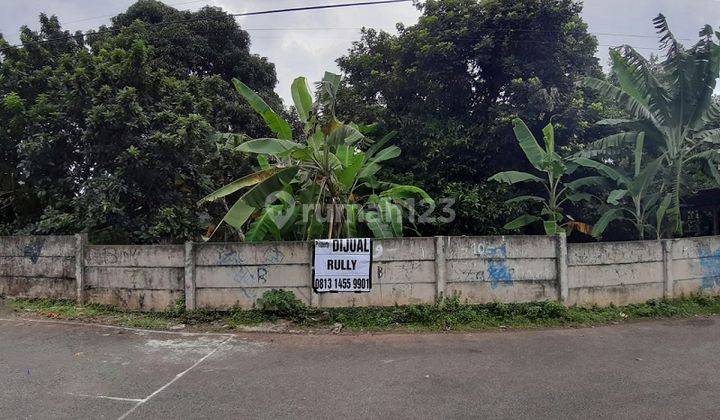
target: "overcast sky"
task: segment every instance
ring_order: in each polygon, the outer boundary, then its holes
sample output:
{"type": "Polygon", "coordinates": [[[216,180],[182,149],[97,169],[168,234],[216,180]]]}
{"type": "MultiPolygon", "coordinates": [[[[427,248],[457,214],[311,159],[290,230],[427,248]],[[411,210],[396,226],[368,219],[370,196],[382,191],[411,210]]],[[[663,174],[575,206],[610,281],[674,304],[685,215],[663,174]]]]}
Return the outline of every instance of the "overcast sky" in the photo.
{"type": "MultiPolygon", "coordinates": [[[[313,80],[319,79],[324,70],[336,70],[335,59],[346,52],[353,41],[359,39],[359,28],[365,26],[394,32],[397,21],[410,26],[418,20],[419,12],[409,3],[310,11],[238,18],[239,24],[251,33],[253,52],[266,56],[276,65],[279,82],[277,91],[286,101],[290,99],[289,86],[293,78],[305,74],[313,80]]],[[[628,43],[639,48],[647,55],[657,46],[651,19],[661,12],[666,15],[676,36],[689,39],[686,43],[694,42],[701,27],[707,23],[720,30],[720,0],[586,0],[583,15],[601,45],[597,55],[605,62],[608,46],[628,43]]],[[[94,28],[109,21],[110,17],[126,9],[135,0],[0,0],[2,11],[0,15],[0,32],[12,43],[18,42],[18,29],[23,23],[34,29],[38,28],[37,17],[41,12],[58,15],[64,28],[72,31],[94,28]]],[[[179,9],[197,9],[206,4],[220,7],[232,13],[321,4],[348,3],[355,0],[168,0],[165,2],[179,9]]]]}

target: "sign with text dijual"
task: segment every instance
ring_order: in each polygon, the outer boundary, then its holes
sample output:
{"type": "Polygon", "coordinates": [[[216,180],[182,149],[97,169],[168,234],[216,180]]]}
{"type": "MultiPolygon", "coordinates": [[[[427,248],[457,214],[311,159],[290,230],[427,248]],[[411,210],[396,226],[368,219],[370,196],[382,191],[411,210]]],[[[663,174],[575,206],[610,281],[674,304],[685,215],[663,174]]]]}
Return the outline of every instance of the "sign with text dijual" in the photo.
{"type": "Polygon", "coordinates": [[[372,240],[368,238],[354,238],[352,239],[332,239],[315,241],[314,262],[313,290],[317,293],[336,292],[369,292],[372,286],[371,277],[372,253],[372,240]]]}

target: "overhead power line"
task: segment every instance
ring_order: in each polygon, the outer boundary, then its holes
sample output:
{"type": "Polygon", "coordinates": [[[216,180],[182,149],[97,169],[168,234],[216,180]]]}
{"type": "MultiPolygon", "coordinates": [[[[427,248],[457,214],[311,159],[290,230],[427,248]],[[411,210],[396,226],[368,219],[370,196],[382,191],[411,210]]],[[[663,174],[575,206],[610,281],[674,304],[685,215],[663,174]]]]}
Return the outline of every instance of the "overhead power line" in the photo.
{"type": "MultiPolygon", "coordinates": [[[[264,15],[277,13],[296,12],[337,8],[364,6],[397,3],[407,3],[413,0],[376,0],[370,1],[307,6],[238,13],[229,13],[228,16],[238,17],[264,15]]],[[[325,30],[361,30],[363,27],[334,27],[316,28],[308,27],[290,28],[241,28],[247,31],[302,31],[325,30]]],[[[29,41],[0,48],[0,52],[13,48],[28,45],[36,45],[75,38],[74,34],[37,41],[29,41]]],[[[566,31],[547,29],[505,28],[487,28],[497,30],[505,30],[509,32],[540,33],[562,33],[566,31]]],[[[155,26],[179,23],[190,23],[199,21],[220,19],[223,17],[211,17],[207,16],[181,20],[157,22],[147,24],[155,26]]],[[[658,36],[637,34],[602,32],[587,32],[597,36],[631,37],[640,38],[656,38],[658,36]]],[[[118,31],[123,28],[108,28],[92,33],[96,35],[118,31]]],[[[647,47],[635,47],[636,49],[651,50],[659,50],[659,48],[647,47]]],[[[199,0],[174,4],[176,5],[200,2],[199,0]]],[[[609,44],[597,44],[601,47],[617,47],[609,44]]],[[[523,42],[538,43],[538,40],[527,40],[523,42]]],[[[256,36],[255,38],[265,38],[272,39],[273,37],[256,36]]],[[[686,38],[676,38],[685,41],[693,41],[686,38]]],[[[84,33],[78,36],[85,36],[84,33]]]]}
{"type": "MultiPolygon", "coordinates": [[[[276,27],[260,28],[244,27],[243,30],[248,31],[279,31],[283,32],[288,31],[352,31],[350,30],[358,31],[364,29],[363,27],[276,27]]],[[[659,39],[658,35],[650,35],[623,33],[601,32],[596,32],[588,31],[588,33],[596,36],[613,37],[645,38],[650,39],[659,39]]],[[[515,32],[546,33],[564,33],[567,31],[557,30],[523,29],[521,28],[505,28],[505,30],[515,32]]],[[[677,40],[686,41],[693,41],[689,38],[682,38],[676,37],[677,40]]],[[[486,28],[490,30],[494,28],[486,28]]]]}
{"type": "Polygon", "coordinates": [[[375,1],[369,1],[349,3],[334,4],[310,6],[292,8],[278,9],[262,11],[250,12],[232,14],[230,15],[238,17],[271,14],[289,12],[306,11],[313,10],[338,8],[373,5],[393,3],[405,3],[413,1],[411,0],[379,0],[375,1]]]}
{"type": "MultiPolygon", "coordinates": [[[[376,0],[374,1],[369,1],[320,5],[278,9],[238,13],[230,13],[229,16],[238,17],[273,14],[278,13],[296,12],[305,11],[338,8],[365,6],[396,3],[409,3],[413,0],[376,0]]],[[[68,35],[66,36],[56,37],[44,40],[28,42],[6,46],[0,49],[0,53],[10,48],[21,47],[25,45],[38,45],[51,42],[76,38],[76,35],[68,35]]],[[[149,25],[164,25],[176,23],[187,23],[205,20],[213,20],[218,18],[212,17],[196,17],[198,18],[172,21],[164,21],[149,25]]],[[[108,28],[93,33],[93,35],[108,33],[117,31],[122,28],[108,28]]],[[[84,34],[79,35],[84,37],[84,34]]]]}

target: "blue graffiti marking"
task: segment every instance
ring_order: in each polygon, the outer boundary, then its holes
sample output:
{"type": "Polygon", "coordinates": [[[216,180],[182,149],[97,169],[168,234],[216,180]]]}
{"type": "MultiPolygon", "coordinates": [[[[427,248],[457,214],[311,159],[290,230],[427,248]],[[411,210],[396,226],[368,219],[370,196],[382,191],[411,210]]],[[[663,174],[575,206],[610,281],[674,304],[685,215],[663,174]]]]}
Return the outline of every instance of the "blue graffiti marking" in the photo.
{"type": "Polygon", "coordinates": [[[489,261],[488,271],[491,283],[491,287],[494,289],[501,285],[506,286],[511,286],[513,282],[511,270],[507,266],[504,259],[499,260],[493,260],[489,261]]]}
{"type": "Polygon", "coordinates": [[[699,247],[700,263],[701,269],[703,274],[701,287],[704,289],[716,288],[720,287],[720,250],[712,251],[708,246],[702,245],[699,247]]]}
{"type": "Polygon", "coordinates": [[[484,257],[491,258],[495,257],[498,258],[506,258],[507,254],[507,249],[506,244],[498,247],[487,247],[480,245],[476,245],[473,250],[475,255],[480,255],[484,257]]]}
{"type": "Polygon", "coordinates": [[[507,247],[505,244],[495,247],[478,245],[474,248],[475,254],[488,259],[488,271],[490,283],[492,288],[495,289],[501,286],[512,286],[513,282],[512,275],[512,270],[510,270],[506,264],[507,251],[507,247]]]}

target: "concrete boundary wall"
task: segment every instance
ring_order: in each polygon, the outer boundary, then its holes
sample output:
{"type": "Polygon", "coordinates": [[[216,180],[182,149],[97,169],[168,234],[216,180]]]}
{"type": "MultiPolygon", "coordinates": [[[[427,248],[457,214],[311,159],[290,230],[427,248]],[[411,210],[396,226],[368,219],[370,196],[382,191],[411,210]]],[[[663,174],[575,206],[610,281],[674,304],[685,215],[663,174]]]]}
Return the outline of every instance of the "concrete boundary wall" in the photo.
{"type": "Polygon", "coordinates": [[[147,311],[168,309],[184,298],[187,309],[225,309],[233,307],[252,308],[266,291],[273,289],[291,290],[306,304],[317,307],[384,306],[431,303],[442,296],[459,296],[462,301],[470,303],[504,302],[509,303],[554,300],[577,306],[641,303],[650,299],[679,297],[699,293],[720,295],[720,237],[608,243],[567,244],[565,237],[520,236],[407,238],[375,240],[373,244],[372,291],[368,293],[317,294],[311,289],[313,251],[311,242],[260,243],[187,243],[183,245],[89,245],[83,235],[69,236],[30,236],[0,237],[0,294],[5,296],[74,299],[80,302],[112,304],[122,308],[147,311]]]}
{"type": "Polygon", "coordinates": [[[35,298],[72,299],[76,297],[75,279],[76,275],[76,238],[72,236],[8,236],[0,238],[0,295],[35,298]]]}
{"type": "Polygon", "coordinates": [[[568,304],[573,305],[597,305],[604,306],[612,303],[621,305],[642,302],[652,299],[662,298],[664,294],[664,268],[662,243],[658,241],[574,244],[568,247],[567,263],[568,267],[568,304]]]}
{"type": "Polygon", "coordinates": [[[83,286],[81,292],[81,300],[91,303],[109,304],[135,310],[146,310],[165,309],[175,304],[184,295],[184,271],[185,265],[183,245],[89,245],[84,248],[83,286]]]}

